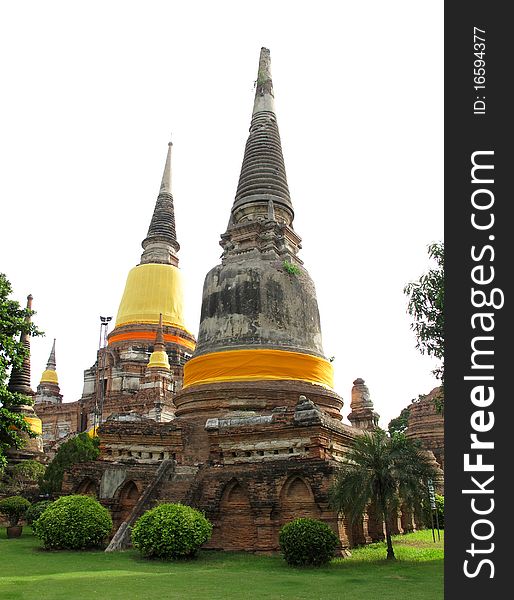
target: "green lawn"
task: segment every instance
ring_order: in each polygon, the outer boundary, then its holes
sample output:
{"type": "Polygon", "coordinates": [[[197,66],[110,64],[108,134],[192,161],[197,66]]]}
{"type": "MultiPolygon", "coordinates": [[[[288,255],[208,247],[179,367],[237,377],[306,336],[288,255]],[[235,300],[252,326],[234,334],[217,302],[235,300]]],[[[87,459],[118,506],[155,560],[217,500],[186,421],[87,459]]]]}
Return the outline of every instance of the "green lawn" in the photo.
{"type": "Polygon", "coordinates": [[[7,541],[4,528],[0,534],[0,599],[5,600],[60,600],[102,598],[109,600],[220,599],[257,600],[274,599],[416,600],[420,599],[443,600],[443,541],[434,544],[429,530],[395,538],[394,545],[399,561],[386,563],[384,544],[377,544],[354,550],[351,558],[333,560],[329,567],[318,569],[299,569],[288,567],[280,557],[257,556],[240,553],[202,552],[195,561],[168,563],[144,560],[134,551],[107,554],[101,551],[81,552],[49,552],[41,550],[39,541],[31,535],[30,529],[24,528],[23,538],[7,541]]]}

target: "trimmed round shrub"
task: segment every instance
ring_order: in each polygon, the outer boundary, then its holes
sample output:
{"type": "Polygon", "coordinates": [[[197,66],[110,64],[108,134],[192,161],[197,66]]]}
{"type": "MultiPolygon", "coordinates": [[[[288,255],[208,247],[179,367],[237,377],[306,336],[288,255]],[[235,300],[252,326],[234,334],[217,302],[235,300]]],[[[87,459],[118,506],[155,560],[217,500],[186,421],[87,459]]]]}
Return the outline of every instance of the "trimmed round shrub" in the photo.
{"type": "Polygon", "coordinates": [[[328,564],[334,555],[335,551],[339,544],[339,539],[332,529],[323,522],[308,518],[298,518],[281,527],[279,541],[282,552],[287,563],[293,566],[319,566],[328,564]]]}
{"type": "Polygon", "coordinates": [[[33,525],[35,535],[42,540],[45,549],[68,549],[75,550],[102,546],[106,537],[112,531],[112,521],[109,511],[93,498],[81,495],[62,496],[50,504],[33,525]]]}
{"type": "Polygon", "coordinates": [[[21,518],[24,517],[31,504],[27,499],[21,496],[11,496],[0,501],[0,514],[4,514],[8,518],[10,526],[17,526],[21,518]]]}
{"type": "Polygon", "coordinates": [[[26,513],[26,520],[28,525],[32,526],[33,524],[42,514],[54,501],[48,500],[44,500],[35,503],[31,505],[28,509],[26,513]]]}
{"type": "Polygon", "coordinates": [[[145,557],[152,558],[168,559],[191,558],[195,556],[200,546],[211,538],[212,526],[202,513],[192,507],[176,503],[164,503],[144,513],[136,522],[132,530],[132,543],[145,557]]]}

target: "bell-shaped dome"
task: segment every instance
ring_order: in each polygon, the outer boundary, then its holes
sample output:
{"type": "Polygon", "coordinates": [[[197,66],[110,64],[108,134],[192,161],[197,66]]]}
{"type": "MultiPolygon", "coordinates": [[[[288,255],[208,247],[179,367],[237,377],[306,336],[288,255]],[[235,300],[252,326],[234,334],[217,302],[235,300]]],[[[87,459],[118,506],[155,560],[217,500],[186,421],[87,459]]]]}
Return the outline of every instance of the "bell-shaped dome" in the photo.
{"type": "Polygon", "coordinates": [[[178,268],[172,265],[147,263],[132,268],[128,275],[125,288],[116,319],[116,327],[133,323],[148,324],[158,324],[161,313],[164,325],[174,326],[184,329],[183,308],[183,293],[181,273],[178,268]]]}

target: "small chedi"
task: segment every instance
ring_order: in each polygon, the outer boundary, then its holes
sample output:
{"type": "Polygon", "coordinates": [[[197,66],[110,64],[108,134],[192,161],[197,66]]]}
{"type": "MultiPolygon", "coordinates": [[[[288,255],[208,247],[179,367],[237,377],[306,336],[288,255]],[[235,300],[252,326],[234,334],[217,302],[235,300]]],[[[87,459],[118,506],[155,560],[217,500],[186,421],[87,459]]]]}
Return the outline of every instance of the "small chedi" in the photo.
{"type": "MultiPolygon", "coordinates": [[[[13,367],[10,374],[8,385],[8,391],[20,394],[27,398],[27,404],[22,403],[10,409],[22,415],[32,431],[37,436],[33,437],[23,434],[25,444],[23,448],[17,449],[12,448],[7,451],[10,466],[25,460],[30,459],[43,460],[42,425],[42,421],[36,414],[32,405],[35,394],[31,387],[30,350],[30,336],[26,333],[20,334],[20,341],[26,349],[26,355],[20,368],[13,367]]],[[[27,298],[26,308],[31,312],[33,298],[31,294],[27,298]]],[[[26,316],[26,320],[30,322],[30,316],[26,316]]]]}
{"type": "Polygon", "coordinates": [[[171,163],[172,145],[170,141],[168,149],[162,181],[147,235],[142,244],[144,250],[139,264],[129,272],[113,330],[98,351],[96,363],[84,372],[84,385],[82,398],[75,402],[63,403],[58,386],[54,344],[47,367],[42,376],[35,400],[37,411],[43,422],[43,439],[46,451],[52,453],[59,443],[80,431],[92,430],[107,418],[121,420],[132,419],[136,416],[161,421],[170,421],[174,416],[173,396],[182,385],[184,364],[195,348],[195,337],[184,327],[182,282],[178,262],[179,245],[176,237],[173,198],[171,191],[171,163]],[[157,343],[169,359],[165,361],[148,360],[157,343]]]}
{"type": "MultiPolygon", "coordinates": [[[[100,460],[77,465],[65,475],[64,493],[93,493],[112,513],[116,531],[109,549],[122,548],[130,542],[129,525],[158,502],[182,502],[204,511],[215,527],[208,548],[264,552],[277,551],[279,529],[295,517],[312,517],[326,522],[337,534],[343,548],[383,538],[383,526],[372,505],[361,523],[349,524],[329,506],[328,491],[343,456],[357,434],[377,427],[378,417],[363,379],[355,379],[348,425],[342,422],[343,399],[333,390],[333,365],[324,355],[315,286],[299,255],[302,240],[294,228],[294,210],[288,186],[275,109],[269,50],[261,49],[253,110],[240,176],[226,231],[221,235],[222,261],[208,272],[204,281],[198,343],[185,326],[171,183],[171,143],[168,152],[163,179],[139,264],[130,271],[113,329],[98,352],[96,364],[85,372],[84,392],[79,402],[63,404],[58,388],[54,348],[37,392],[37,411],[43,421],[43,436],[48,450],[77,431],[89,430],[100,435],[100,460]]],[[[393,532],[412,530],[413,515],[398,512],[393,524],[393,532]]]]}

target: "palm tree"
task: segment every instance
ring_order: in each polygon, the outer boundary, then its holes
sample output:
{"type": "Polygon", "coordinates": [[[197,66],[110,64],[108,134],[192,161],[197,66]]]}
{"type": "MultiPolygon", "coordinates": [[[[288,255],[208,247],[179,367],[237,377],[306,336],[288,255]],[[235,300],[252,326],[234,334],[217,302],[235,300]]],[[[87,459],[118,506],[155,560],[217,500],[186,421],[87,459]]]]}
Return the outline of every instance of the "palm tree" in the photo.
{"type": "Polygon", "coordinates": [[[419,508],[423,499],[426,495],[426,479],[436,480],[439,476],[432,464],[416,443],[401,434],[395,434],[389,437],[385,431],[378,429],[371,432],[367,432],[355,438],[353,445],[347,453],[342,468],[330,490],[330,503],[336,509],[343,512],[352,523],[362,517],[370,502],[376,505],[385,524],[387,551],[387,559],[395,560],[390,531],[390,518],[401,502],[407,509],[419,508]]]}

